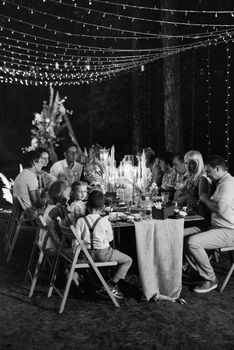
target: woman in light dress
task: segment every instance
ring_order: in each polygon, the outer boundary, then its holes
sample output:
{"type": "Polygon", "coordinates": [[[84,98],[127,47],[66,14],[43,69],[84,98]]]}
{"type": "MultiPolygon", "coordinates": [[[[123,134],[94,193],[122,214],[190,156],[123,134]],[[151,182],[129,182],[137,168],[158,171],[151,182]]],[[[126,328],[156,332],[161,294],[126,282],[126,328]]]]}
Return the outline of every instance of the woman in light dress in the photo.
{"type": "Polygon", "coordinates": [[[210,212],[204,204],[200,200],[200,196],[205,193],[210,195],[211,191],[211,183],[207,176],[205,172],[203,159],[201,153],[195,150],[191,150],[185,154],[184,161],[186,169],[185,181],[181,187],[176,191],[174,198],[176,201],[180,196],[180,203],[177,204],[180,206],[187,206],[187,210],[192,214],[198,214],[206,218],[202,224],[208,227],[210,219],[210,212]]]}

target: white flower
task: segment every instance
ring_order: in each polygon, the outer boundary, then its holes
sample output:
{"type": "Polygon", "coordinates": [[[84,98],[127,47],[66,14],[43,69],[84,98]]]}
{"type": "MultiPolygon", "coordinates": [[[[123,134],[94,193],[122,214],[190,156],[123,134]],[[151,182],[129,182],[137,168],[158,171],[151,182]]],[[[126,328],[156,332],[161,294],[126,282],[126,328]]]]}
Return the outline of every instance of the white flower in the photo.
{"type": "Polygon", "coordinates": [[[43,118],[41,114],[37,113],[34,114],[35,116],[34,120],[37,122],[42,122],[43,120],[43,118]]]}
{"type": "Polygon", "coordinates": [[[156,183],[154,181],[151,185],[150,189],[151,191],[155,189],[158,189],[158,187],[156,183]]]}

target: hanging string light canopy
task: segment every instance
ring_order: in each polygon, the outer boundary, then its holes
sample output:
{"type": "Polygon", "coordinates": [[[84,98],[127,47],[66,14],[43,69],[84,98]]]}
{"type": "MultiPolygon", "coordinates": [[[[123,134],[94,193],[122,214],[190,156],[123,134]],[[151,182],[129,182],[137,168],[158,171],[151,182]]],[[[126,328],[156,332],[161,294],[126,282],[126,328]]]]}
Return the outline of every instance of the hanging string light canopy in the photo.
{"type": "Polygon", "coordinates": [[[29,85],[65,85],[89,84],[93,81],[100,81],[109,77],[138,68],[142,72],[146,64],[179,52],[232,41],[234,33],[234,11],[202,11],[186,9],[166,9],[148,5],[148,0],[144,6],[137,6],[118,1],[117,2],[100,0],[43,0],[33,1],[23,0],[19,1],[7,0],[0,0],[0,82],[18,83],[29,85]],[[173,34],[162,31],[162,26],[172,26],[176,29],[173,34]],[[163,14],[170,12],[170,21],[163,20],[163,14]],[[161,46],[162,41],[164,38],[168,39],[168,46],[161,46]]]}

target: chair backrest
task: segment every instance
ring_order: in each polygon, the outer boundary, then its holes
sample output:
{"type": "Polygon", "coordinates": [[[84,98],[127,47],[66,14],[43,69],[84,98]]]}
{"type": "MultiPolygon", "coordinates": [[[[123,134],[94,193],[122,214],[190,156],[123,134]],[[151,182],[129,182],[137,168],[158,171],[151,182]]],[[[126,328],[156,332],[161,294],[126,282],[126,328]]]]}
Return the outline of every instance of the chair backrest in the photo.
{"type": "Polygon", "coordinates": [[[27,209],[23,201],[20,197],[21,196],[16,196],[15,198],[17,199],[21,207],[25,212],[27,209]]]}
{"type": "Polygon", "coordinates": [[[59,242],[56,239],[46,223],[44,217],[41,215],[39,215],[39,216],[35,218],[36,223],[38,231],[37,230],[38,233],[36,239],[37,242],[40,246],[43,250],[47,249],[47,244],[49,240],[50,240],[55,250],[58,250],[59,246],[59,242]],[[39,244],[39,239],[43,243],[39,244]]]}
{"type": "Polygon", "coordinates": [[[22,211],[23,209],[20,203],[18,198],[17,197],[13,197],[13,201],[12,212],[13,213],[17,214],[16,213],[19,215],[22,211]]]}
{"type": "Polygon", "coordinates": [[[74,226],[64,226],[60,221],[59,223],[60,228],[62,235],[62,237],[60,245],[61,254],[64,247],[64,243],[68,240],[71,244],[72,249],[73,247],[73,255],[76,255],[77,260],[82,247],[82,241],[80,240],[77,242],[79,243],[74,246],[73,242],[76,240],[76,237],[73,232],[72,227],[74,226]]]}
{"type": "MultiPolygon", "coordinates": [[[[61,225],[61,231],[63,235],[62,241],[67,238],[70,239],[75,239],[78,243],[75,250],[75,253],[70,261],[71,265],[66,286],[63,297],[60,307],[59,313],[62,313],[64,309],[71,282],[74,277],[74,272],[76,268],[80,268],[85,264],[87,268],[87,266],[91,266],[111,299],[116,307],[120,307],[118,303],[104,279],[96,264],[92,258],[89,252],[83,243],[76,230],[74,226],[66,227],[61,225]],[[78,257],[81,250],[82,250],[88,261],[89,265],[84,262],[80,263],[78,261],[78,257]]],[[[113,262],[106,262],[100,263],[100,266],[108,266],[113,265],[113,262]]],[[[60,251],[62,254],[61,250],[60,251]]]]}

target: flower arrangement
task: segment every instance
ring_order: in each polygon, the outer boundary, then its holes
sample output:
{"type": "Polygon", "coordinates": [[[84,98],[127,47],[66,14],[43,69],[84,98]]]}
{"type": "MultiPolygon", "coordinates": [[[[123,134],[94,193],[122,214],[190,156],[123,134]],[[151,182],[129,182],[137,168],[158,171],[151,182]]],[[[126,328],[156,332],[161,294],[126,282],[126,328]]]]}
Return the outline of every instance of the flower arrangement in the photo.
{"type": "Polygon", "coordinates": [[[12,194],[13,184],[14,183],[12,179],[8,180],[4,174],[0,173],[0,178],[2,182],[3,185],[1,189],[2,191],[2,195],[5,200],[11,204],[13,203],[13,198],[12,194]]]}
{"type": "Polygon", "coordinates": [[[48,150],[50,153],[51,158],[55,158],[56,154],[54,148],[54,147],[58,146],[58,135],[67,124],[63,122],[63,118],[66,113],[70,114],[74,113],[65,109],[64,104],[66,97],[61,100],[58,91],[54,96],[54,89],[50,85],[50,99],[48,104],[47,101],[43,101],[43,108],[41,113],[34,113],[34,118],[32,121],[33,128],[31,130],[31,145],[22,149],[23,152],[34,150],[38,147],[42,147],[48,150]]]}

